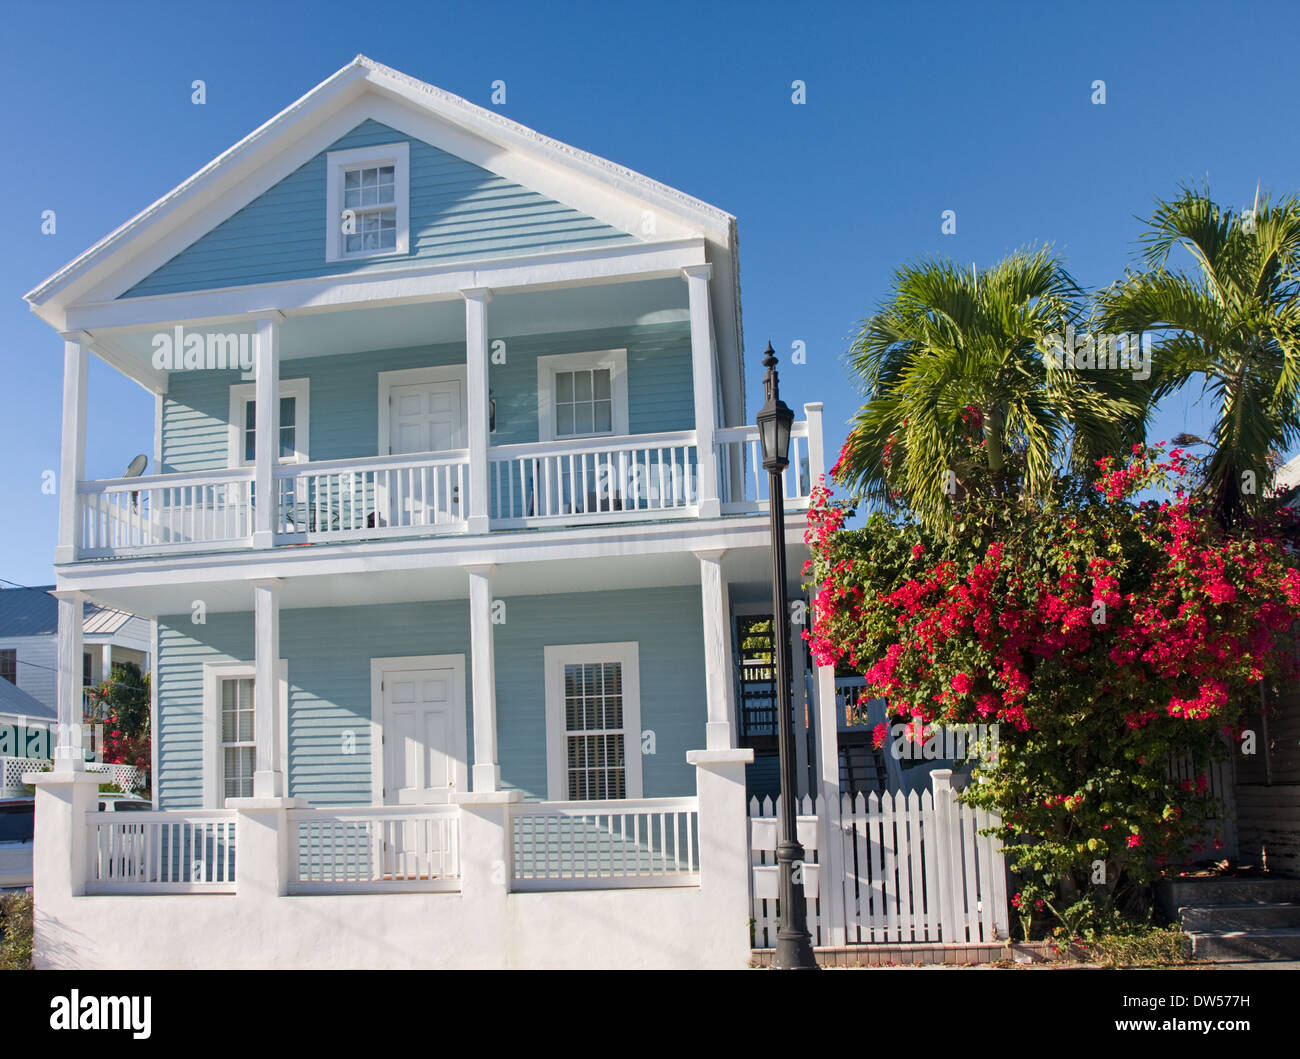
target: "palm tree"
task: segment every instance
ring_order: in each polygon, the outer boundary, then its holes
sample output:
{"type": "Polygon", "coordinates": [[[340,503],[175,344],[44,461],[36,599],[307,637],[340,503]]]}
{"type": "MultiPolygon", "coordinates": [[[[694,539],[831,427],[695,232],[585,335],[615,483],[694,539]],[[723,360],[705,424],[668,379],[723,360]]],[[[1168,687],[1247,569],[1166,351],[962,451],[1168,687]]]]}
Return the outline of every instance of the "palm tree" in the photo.
{"type": "Polygon", "coordinates": [[[1076,372],[1043,356],[1053,339],[1081,321],[1084,296],[1059,259],[1046,248],[1019,250],[985,271],[959,269],[950,261],[929,259],[897,270],[890,298],[862,326],[847,356],[867,399],[855,417],[836,476],[870,503],[886,506],[902,502],[931,528],[950,523],[954,496],[975,490],[1026,498],[1045,495],[1063,465],[1091,477],[1097,458],[1117,452],[1141,437],[1146,415],[1141,383],[1120,371],[1076,372]]]}
{"type": "Polygon", "coordinates": [[[1227,527],[1252,511],[1271,480],[1270,450],[1291,447],[1300,437],[1297,398],[1300,374],[1300,205],[1293,196],[1276,203],[1257,195],[1255,208],[1238,214],[1211,201],[1208,192],[1184,188],[1172,202],[1158,201],[1139,246],[1144,270],[1129,274],[1098,297],[1104,325],[1112,330],[1161,332],[1152,352],[1151,398],[1157,401],[1198,377],[1218,405],[1211,452],[1204,469],[1216,519],[1227,527]],[[1172,271],[1167,266],[1175,245],[1190,251],[1196,267],[1189,271],[1172,271]]]}

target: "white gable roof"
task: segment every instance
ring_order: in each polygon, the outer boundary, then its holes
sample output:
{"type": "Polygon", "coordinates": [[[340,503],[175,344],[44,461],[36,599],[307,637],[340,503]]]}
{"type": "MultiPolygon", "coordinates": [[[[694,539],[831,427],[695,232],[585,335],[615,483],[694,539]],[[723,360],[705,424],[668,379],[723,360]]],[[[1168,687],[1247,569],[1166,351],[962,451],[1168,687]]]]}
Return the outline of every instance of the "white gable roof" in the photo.
{"type": "Polygon", "coordinates": [[[230,216],[319,149],[319,144],[362,114],[407,124],[407,130],[497,172],[520,182],[622,230],[636,233],[646,209],[654,210],[656,239],[667,241],[702,237],[715,276],[712,285],[715,325],[720,349],[732,351],[740,370],[741,328],[735,218],[726,212],[619,165],[550,138],[462,98],[359,55],[355,59],[26,294],[32,309],[58,331],[68,330],[68,309],[115,299],[177,252],[230,216]]]}

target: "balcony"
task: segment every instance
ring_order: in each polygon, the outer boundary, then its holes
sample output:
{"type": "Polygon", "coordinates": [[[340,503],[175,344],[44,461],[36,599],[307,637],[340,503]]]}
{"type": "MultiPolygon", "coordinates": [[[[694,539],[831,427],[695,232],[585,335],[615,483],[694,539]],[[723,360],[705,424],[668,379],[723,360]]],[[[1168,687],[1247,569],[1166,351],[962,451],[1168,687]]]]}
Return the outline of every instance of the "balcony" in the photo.
{"type": "MultiPolygon", "coordinates": [[[[496,446],[486,450],[487,525],[491,532],[700,517],[699,447],[695,430],[496,446]]],[[[470,532],[471,450],[461,450],[280,465],[272,472],[276,503],[272,548],[462,534],[470,532]]],[[[77,487],[75,558],[82,560],[252,549],[258,501],[253,467],[82,482],[77,487]]],[[[717,430],[713,447],[720,512],[725,516],[755,514],[768,510],[767,475],[762,469],[758,430],[753,425],[717,430]]],[[[784,487],[788,510],[805,509],[815,474],[820,474],[820,407],[809,406],[810,420],[794,424],[784,487]]]]}

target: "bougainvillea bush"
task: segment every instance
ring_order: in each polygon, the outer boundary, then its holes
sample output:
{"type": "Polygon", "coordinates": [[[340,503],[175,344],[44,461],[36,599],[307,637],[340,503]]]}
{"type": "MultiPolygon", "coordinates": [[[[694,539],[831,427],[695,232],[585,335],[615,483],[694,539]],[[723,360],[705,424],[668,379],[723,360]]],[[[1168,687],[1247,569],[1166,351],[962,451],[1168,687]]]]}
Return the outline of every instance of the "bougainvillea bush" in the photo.
{"type": "Polygon", "coordinates": [[[1262,681],[1280,678],[1291,657],[1289,629],[1300,614],[1300,575],[1286,549],[1293,530],[1282,512],[1226,535],[1192,486],[1198,469],[1183,451],[1136,447],[1126,462],[1101,461],[1101,475],[1092,487],[1061,479],[1047,500],[1033,502],[972,492],[956,496],[952,531],[930,532],[906,516],[871,515],[861,529],[844,530],[848,504],[834,501],[823,483],[814,492],[806,538],[814,555],[804,569],[815,595],[814,620],[806,635],[817,663],[851,668],[865,676],[868,693],[885,698],[890,716],[920,732],[925,724],[998,724],[997,756],[977,762],[963,798],[1001,814],[1001,834],[1011,866],[1024,885],[1015,900],[1023,919],[1051,911],[1070,931],[1115,909],[1166,865],[1211,852],[1216,839],[1205,827],[1211,808],[1204,767],[1238,741],[1243,707],[1262,681]],[[1190,755],[1201,769],[1194,780],[1171,779],[1170,762],[1190,755]]]}

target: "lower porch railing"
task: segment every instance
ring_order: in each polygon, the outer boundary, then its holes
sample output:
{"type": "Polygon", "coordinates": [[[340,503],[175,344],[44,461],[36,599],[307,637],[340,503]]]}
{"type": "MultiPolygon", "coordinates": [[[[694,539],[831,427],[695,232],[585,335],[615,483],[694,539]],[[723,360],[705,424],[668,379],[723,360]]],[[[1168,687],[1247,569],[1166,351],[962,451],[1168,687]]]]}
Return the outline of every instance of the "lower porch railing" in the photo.
{"type": "Polygon", "coordinates": [[[151,893],[233,893],[235,888],[235,842],[236,814],[232,811],[88,813],[89,861],[87,892],[100,894],[151,893]]]}
{"type": "Polygon", "coordinates": [[[684,886],[699,885],[698,799],[694,798],[660,798],[636,800],[526,803],[516,806],[511,813],[514,863],[513,890],[538,890],[684,886]]]}
{"type": "Polygon", "coordinates": [[[288,814],[290,845],[289,893],[315,893],[458,890],[461,882],[459,808],[430,806],[386,807],[373,808],[292,810],[288,814]]]}

